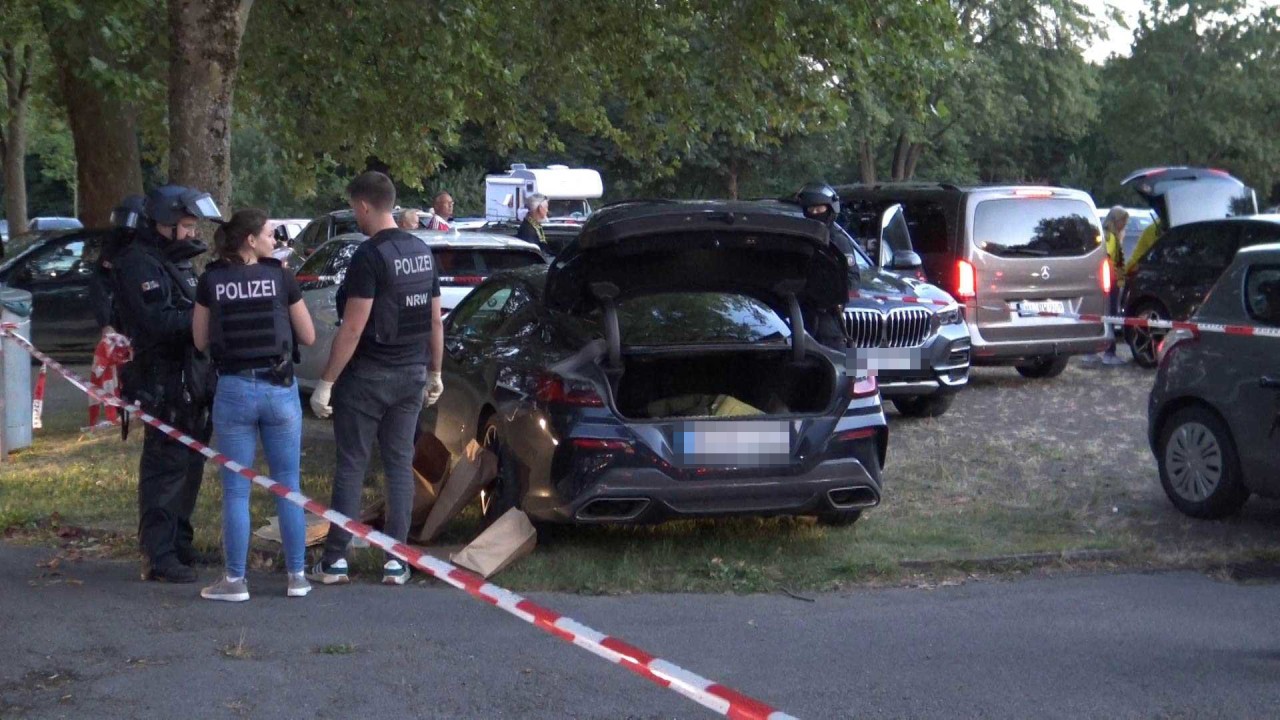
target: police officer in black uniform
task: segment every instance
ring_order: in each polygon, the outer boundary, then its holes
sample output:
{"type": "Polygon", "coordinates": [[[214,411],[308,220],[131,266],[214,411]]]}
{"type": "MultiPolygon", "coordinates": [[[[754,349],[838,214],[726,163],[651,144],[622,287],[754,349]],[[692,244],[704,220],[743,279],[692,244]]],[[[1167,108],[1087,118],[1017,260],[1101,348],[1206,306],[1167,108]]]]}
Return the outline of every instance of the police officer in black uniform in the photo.
{"type": "MultiPolygon", "coordinates": [[[[803,187],[795,194],[794,201],[803,209],[805,216],[823,223],[828,227],[830,242],[838,247],[848,258],[856,252],[847,241],[847,237],[836,223],[840,210],[840,199],[835,189],[825,184],[813,183],[803,187]]],[[[829,347],[843,351],[847,348],[847,340],[843,328],[843,306],[815,312],[809,320],[810,326],[809,331],[818,341],[829,347]]],[[[852,281],[857,274],[855,269],[851,274],[851,290],[856,288],[852,281]]]]}
{"type": "MultiPolygon", "coordinates": [[[[433,404],[443,390],[440,373],[443,348],[439,283],[430,249],[422,240],[398,228],[392,213],[396,188],[385,174],[366,171],[346,188],[359,226],[370,238],[359,246],[351,260],[342,285],[341,324],[322,377],[311,397],[311,406],[320,418],[333,414],[337,458],[331,507],[351,517],[359,513],[362,488],[374,438],[379,441],[386,480],[386,533],[402,543],[407,538],[414,493],[412,467],[414,436],[422,403],[433,404]]],[[[330,528],[322,559],[308,576],[312,581],[328,584],[348,582],[346,548],[351,535],[336,525],[330,528]]],[[[409,568],[389,555],[383,571],[383,583],[402,586],[409,578],[409,568]]]]}
{"type": "MultiPolygon", "coordinates": [[[[197,237],[199,219],[221,220],[220,212],[209,194],[181,186],[165,185],[147,193],[145,207],[147,218],[131,244],[117,257],[113,271],[115,291],[114,312],[124,334],[132,340],[134,359],[120,370],[124,396],[141,403],[148,412],[205,442],[211,434],[208,419],[213,387],[212,369],[206,357],[192,345],[192,318],[197,280],[190,261],[208,249],[197,237]]],[[[200,487],[204,458],[151,426],[146,428],[139,472],[139,538],[144,556],[143,578],[185,583],[195,582],[196,573],[190,566],[198,559],[192,545],[193,531],[190,521],[200,487]]]]}

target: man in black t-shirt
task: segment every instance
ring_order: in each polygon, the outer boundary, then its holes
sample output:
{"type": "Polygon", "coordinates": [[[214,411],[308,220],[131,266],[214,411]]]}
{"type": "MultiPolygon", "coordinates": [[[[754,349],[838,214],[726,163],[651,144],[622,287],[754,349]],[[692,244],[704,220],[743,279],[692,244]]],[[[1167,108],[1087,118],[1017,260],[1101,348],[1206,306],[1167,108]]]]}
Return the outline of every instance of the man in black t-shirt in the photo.
{"type": "MultiPolygon", "coordinates": [[[[347,190],[360,230],[371,237],[359,246],[349,264],[341,290],[340,327],[334,339],[327,365],[309,403],[320,418],[333,415],[337,457],[331,507],[350,517],[359,516],[362,489],[374,438],[379,442],[386,480],[386,533],[400,542],[407,539],[414,494],[412,467],[415,432],[423,403],[434,404],[443,390],[441,375],[443,345],[439,283],[431,252],[424,241],[398,228],[392,213],[396,192],[390,179],[380,172],[366,172],[352,181],[347,190]]],[[[349,581],[345,554],[351,535],[336,525],[330,528],[322,559],[307,576],[316,583],[335,584],[349,581]]],[[[409,568],[388,554],[382,582],[401,586],[409,579],[409,568]]]]}

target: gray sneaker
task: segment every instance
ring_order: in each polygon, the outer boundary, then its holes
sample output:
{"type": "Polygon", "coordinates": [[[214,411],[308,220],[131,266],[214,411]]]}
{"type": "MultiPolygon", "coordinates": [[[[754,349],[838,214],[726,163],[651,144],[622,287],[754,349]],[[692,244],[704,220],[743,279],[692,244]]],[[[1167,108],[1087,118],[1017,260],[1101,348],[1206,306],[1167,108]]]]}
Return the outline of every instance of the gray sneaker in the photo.
{"type": "Polygon", "coordinates": [[[287,597],[304,597],[308,595],[312,587],[302,571],[297,573],[288,573],[288,580],[287,597]]]}
{"type": "Polygon", "coordinates": [[[202,589],[201,596],[206,599],[233,602],[242,602],[250,599],[247,582],[244,578],[232,580],[224,576],[216,583],[202,589]]]}
{"type": "Polygon", "coordinates": [[[1102,364],[1109,366],[1118,366],[1127,364],[1127,361],[1114,353],[1107,353],[1102,356],[1102,364]]]}

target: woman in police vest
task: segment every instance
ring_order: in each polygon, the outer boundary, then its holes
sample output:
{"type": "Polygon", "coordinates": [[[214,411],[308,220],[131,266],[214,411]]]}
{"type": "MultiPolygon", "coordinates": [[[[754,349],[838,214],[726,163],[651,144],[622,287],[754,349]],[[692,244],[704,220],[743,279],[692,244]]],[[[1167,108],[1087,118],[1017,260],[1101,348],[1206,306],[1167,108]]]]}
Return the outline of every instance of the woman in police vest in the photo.
{"type": "MultiPolygon", "coordinates": [[[[294,278],[272,256],[274,242],[271,224],[263,211],[251,209],[238,211],[215,234],[216,261],[210,264],[197,286],[197,302],[193,316],[193,338],[197,349],[209,351],[219,375],[212,416],[216,449],[238,464],[252,468],[260,435],[272,479],[293,490],[299,489],[302,413],[292,362],[294,344],[310,345],[315,340],[315,330],[294,278]]],[[[245,570],[250,533],[249,502],[251,483],[246,477],[222,467],[225,577],[202,591],[204,599],[244,602],[249,599],[245,570]]],[[[311,590],[304,576],[305,524],[303,509],[279,497],[276,502],[288,573],[287,596],[303,597],[311,590]]]]}

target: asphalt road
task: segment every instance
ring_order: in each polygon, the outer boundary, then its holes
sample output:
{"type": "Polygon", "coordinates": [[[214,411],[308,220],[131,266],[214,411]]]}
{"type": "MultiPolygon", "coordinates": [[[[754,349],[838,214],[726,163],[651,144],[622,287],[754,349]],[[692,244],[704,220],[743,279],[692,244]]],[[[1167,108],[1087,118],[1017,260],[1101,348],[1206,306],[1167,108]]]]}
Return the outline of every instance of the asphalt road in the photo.
{"type": "MultiPolygon", "coordinates": [[[[1280,584],[1240,586],[1189,572],[1055,577],[921,589],[872,589],[818,597],[811,603],[784,596],[534,596],[552,608],[801,717],[1099,717],[1269,717],[1280,704],[1280,584]]],[[[238,606],[200,600],[194,587],[141,583],[129,563],[94,560],[41,568],[55,551],[0,544],[0,717],[367,717],[674,718],[711,716],[696,705],[449,588],[423,586],[318,588],[306,600],[284,599],[281,576],[250,576],[254,599],[238,606]],[[337,645],[355,645],[350,655],[319,652],[337,645]],[[247,657],[229,658],[227,647],[243,643],[247,657]]]]}

